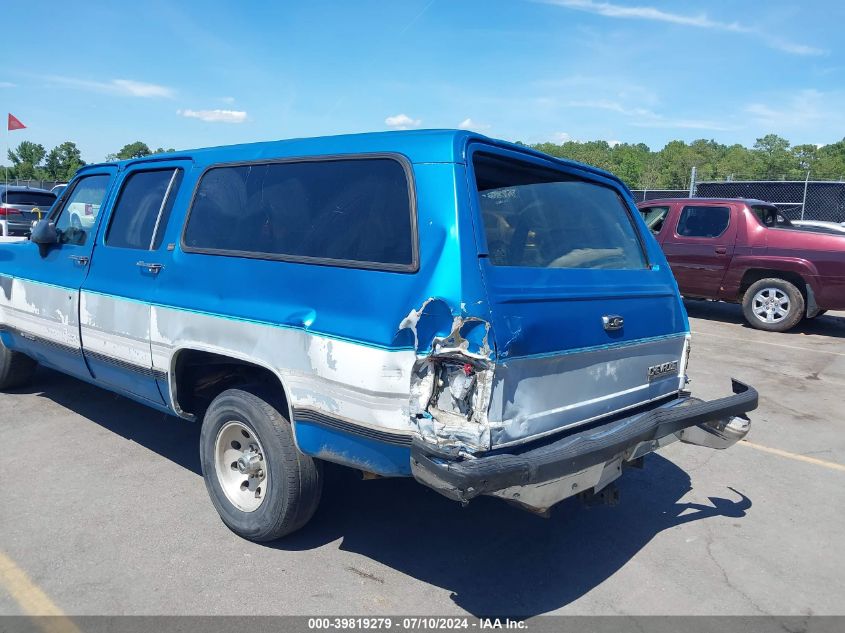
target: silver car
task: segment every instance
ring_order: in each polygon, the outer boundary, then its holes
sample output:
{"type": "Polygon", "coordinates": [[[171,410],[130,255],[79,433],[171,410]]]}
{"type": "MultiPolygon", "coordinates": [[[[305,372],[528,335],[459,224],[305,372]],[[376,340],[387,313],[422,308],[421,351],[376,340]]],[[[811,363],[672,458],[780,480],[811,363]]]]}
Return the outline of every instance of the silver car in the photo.
{"type": "Polygon", "coordinates": [[[56,195],[48,190],[19,186],[0,186],[0,228],[2,236],[23,235],[29,234],[33,222],[45,217],[56,199],[56,195]]]}

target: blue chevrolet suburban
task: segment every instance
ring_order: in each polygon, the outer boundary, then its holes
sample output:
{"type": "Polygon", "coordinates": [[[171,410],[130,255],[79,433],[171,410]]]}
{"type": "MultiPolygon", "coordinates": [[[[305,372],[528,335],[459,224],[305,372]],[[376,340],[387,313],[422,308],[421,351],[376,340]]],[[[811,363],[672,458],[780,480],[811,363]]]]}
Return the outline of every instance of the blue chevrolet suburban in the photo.
{"type": "Polygon", "coordinates": [[[0,244],[0,388],[13,389],[28,380],[39,363],[201,425],[200,457],[207,490],[225,524],[245,538],[263,542],[292,533],[310,520],[320,500],[323,461],[339,463],[375,477],[408,476],[463,504],[480,495],[493,495],[541,514],[568,496],[601,494],[630,465],[672,440],[724,449],[746,435],[757,399],[755,390],[735,380],[731,395],[706,403],[685,391],[690,339],[687,317],[670,270],[622,182],[609,173],[469,132],[431,130],[299,139],[187,151],[83,167],[47,217],[34,225],[29,240],[0,244]]]}

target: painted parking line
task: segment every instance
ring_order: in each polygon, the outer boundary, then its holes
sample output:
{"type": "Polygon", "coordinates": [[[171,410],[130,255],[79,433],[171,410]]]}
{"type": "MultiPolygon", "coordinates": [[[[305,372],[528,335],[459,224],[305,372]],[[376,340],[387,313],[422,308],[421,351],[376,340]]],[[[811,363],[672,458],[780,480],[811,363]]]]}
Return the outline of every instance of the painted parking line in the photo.
{"type": "MultiPolygon", "coordinates": [[[[763,340],[747,340],[756,345],[761,344],[796,350],[811,353],[829,354],[834,355],[845,356],[845,352],[841,352],[822,349],[809,348],[784,344],[763,340]]],[[[714,334],[707,332],[697,331],[691,330],[691,334],[698,336],[707,336],[737,342],[742,339],[739,337],[732,337],[714,334]]]]}
{"type": "Polygon", "coordinates": [[[802,454],[794,453],[780,449],[769,447],[746,441],[741,441],[739,445],[747,446],[753,449],[791,459],[824,467],[833,470],[845,472],[845,465],[838,463],[820,459],[802,454]]]}
{"type": "Polygon", "coordinates": [[[0,589],[5,590],[19,606],[25,615],[36,616],[51,616],[49,617],[39,617],[33,621],[46,633],[80,633],[79,629],[66,616],[41,588],[36,585],[19,566],[0,549],[0,589]]]}

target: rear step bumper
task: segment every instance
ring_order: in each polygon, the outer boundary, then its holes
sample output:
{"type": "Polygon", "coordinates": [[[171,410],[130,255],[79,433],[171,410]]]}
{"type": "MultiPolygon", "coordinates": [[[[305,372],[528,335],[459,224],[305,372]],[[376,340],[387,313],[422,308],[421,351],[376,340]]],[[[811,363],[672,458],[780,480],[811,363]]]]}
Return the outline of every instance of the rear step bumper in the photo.
{"type": "MultiPolygon", "coordinates": [[[[600,475],[603,467],[611,465],[621,472],[622,462],[635,460],[644,454],[677,439],[690,443],[715,448],[726,448],[745,436],[749,427],[747,420],[737,419],[758,406],[758,395],[755,389],[732,378],[733,395],[707,402],[687,397],[680,397],[646,412],[620,418],[580,432],[576,432],[523,452],[496,453],[473,459],[458,459],[415,437],[411,449],[411,466],[414,477],[422,483],[455,500],[466,502],[479,495],[539,484],[552,483],[593,471],[600,475]]],[[[603,485],[612,479],[604,475],[599,478],[603,485]]]]}

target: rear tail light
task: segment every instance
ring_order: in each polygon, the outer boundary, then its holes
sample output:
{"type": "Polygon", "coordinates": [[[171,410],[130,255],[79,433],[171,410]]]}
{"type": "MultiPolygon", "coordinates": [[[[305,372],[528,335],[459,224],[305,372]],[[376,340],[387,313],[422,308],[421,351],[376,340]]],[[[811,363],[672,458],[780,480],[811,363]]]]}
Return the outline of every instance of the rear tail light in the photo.
{"type": "Polygon", "coordinates": [[[16,215],[20,215],[20,210],[15,208],[8,207],[4,207],[0,206],[0,216],[16,215]]]}
{"type": "Polygon", "coordinates": [[[91,204],[85,204],[84,209],[84,215],[88,216],[92,216],[93,214],[93,205],[91,204]]]}

